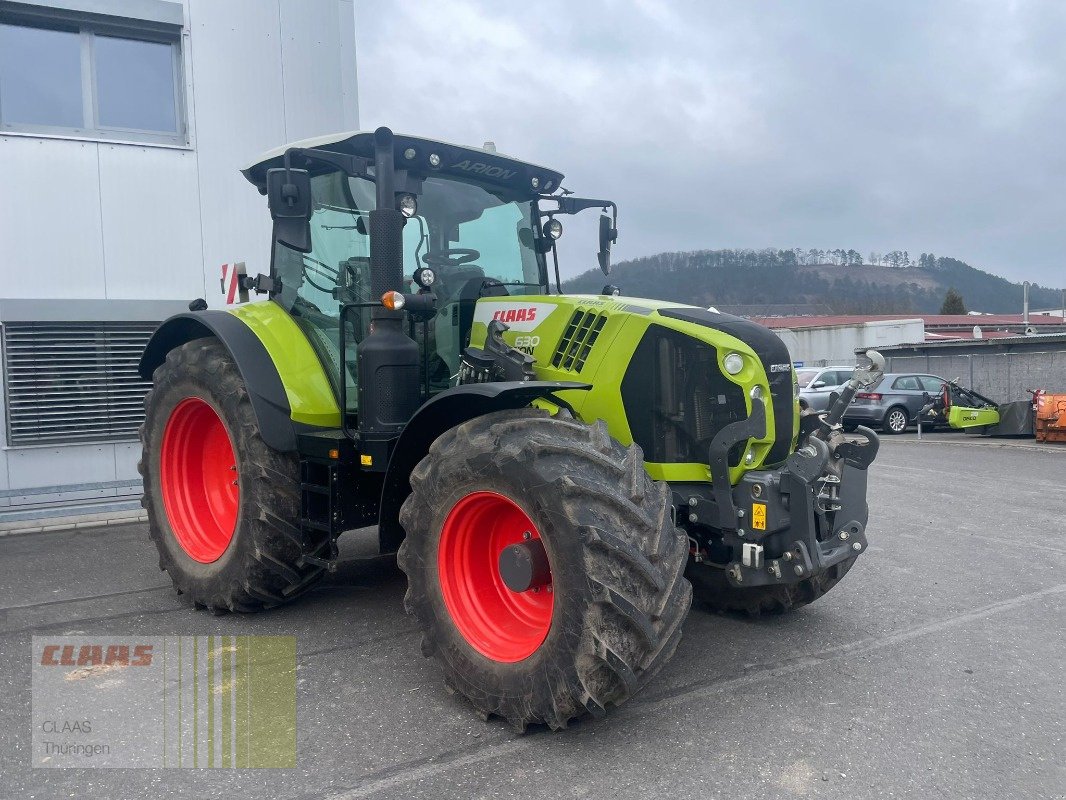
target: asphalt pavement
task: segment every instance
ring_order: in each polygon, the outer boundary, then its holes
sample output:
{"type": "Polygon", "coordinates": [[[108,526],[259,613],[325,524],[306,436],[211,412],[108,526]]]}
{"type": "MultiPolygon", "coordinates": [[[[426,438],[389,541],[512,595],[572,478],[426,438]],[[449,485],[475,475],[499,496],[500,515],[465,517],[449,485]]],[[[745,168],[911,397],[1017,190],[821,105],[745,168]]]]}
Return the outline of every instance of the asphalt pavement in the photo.
{"type": "Polygon", "coordinates": [[[580,722],[560,734],[541,729],[519,737],[499,719],[483,723],[459,697],[446,694],[435,663],[421,657],[415,624],[402,611],[404,580],[390,559],[371,559],[373,531],[346,535],[342,569],[291,606],[256,615],[213,616],[189,608],[168,584],[142,525],[0,537],[0,726],[0,798],[429,798],[714,797],[745,798],[1066,798],[1066,449],[935,434],[918,443],[914,434],[885,439],[870,476],[870,548],[840,585],[813,605],[787,617],[752,621],[692,610],[676,657],[645,692],[602,720],[580,722]],[[129,635],[283,634],[298,637],[298,767],[290,770],[41,769],[30,766],[30,636],[81,634],[129,635]]]}

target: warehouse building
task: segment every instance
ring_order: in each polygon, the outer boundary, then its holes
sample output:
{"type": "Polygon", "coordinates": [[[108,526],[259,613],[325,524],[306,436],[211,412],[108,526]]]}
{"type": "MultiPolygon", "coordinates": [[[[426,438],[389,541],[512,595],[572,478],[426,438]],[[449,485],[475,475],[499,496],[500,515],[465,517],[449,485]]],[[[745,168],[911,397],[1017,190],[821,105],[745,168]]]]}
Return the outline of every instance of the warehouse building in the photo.
{"type": "Polygon", "coordinates": [[[808,366],[846,365],[855,363],[855,353],[871,348],[880,350],[898,345],[927,342],[1009,338],[1035,334],[1066,333],[1066,322],[1062,317],[1048,314],[1015,315],[1005,314],[968,314],[962,315],[913,314],[909,315],[822,315],[800,316],[753,316],[752,320],[772,329],[785,341],[794,360],[808,366]]]}
{"type": "Polygon", "coordinates": [[[92,522],[139,512],[138,433],[146,387],[134,369],[144,344],[157,322],[202,296],[214,307],[224,301],[219,280],[222,265],[242,261],[253,274],[268,268],[270,225],[265,202],[237,171],[261,152],[297,138],[358,128],[354,0],[57,0],[0,3],[0,158],[5,187],[0,196],[0,342],[2,346],[0,464],[0,531],[32,528],[34,521],[69,516],[92,522]]]}
{"type": "Polygon", "coordinates": [[[881,353],[886,357],[886,372],[911,372],[934,375],[950,380],[958,379],[962,385],[1001,403],[1027,400],[1030,390],[1043,389],[1056,394],[1066,393],[1066,332],[975,339],[939,340],[881,349],[881,353]]]}

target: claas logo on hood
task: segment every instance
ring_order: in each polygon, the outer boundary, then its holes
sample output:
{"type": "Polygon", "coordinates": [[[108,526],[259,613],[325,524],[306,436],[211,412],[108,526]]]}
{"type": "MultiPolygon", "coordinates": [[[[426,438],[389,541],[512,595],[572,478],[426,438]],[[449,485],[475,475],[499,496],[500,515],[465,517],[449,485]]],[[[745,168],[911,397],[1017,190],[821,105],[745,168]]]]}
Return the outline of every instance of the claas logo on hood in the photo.
{"type": "Polygon", "coordinates": [[[529,307],[527,308],[496,310],[493,315],[493,319],[504,323],[534,321],[536,320],[536,307],[529,307]]]}

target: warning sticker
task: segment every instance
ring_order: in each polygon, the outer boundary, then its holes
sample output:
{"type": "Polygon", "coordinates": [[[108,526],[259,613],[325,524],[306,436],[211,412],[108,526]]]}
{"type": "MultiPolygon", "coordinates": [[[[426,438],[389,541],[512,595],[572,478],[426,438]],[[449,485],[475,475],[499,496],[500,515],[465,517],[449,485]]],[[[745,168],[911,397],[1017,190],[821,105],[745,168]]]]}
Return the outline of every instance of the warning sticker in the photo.
{"type": "Polygon", "coordinates": [[[752,503],[752,528],[756,530],[766,530],[767,521],[766,518],[766,505],[762,503],[752,503]]]}

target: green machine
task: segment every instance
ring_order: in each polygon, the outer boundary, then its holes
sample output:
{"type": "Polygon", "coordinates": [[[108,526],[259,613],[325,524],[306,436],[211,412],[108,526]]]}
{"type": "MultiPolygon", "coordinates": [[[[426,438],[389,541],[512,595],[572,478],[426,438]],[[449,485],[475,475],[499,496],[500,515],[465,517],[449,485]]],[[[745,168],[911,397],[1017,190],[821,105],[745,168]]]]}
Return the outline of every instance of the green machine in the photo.
{"type": "MultiPolygon", "coordinates": [[[[933,421],[945,423],[953,429],[980,432],[984,432],[994,428],[1000,424],[1001,420],[1000,406],[994,401],[968,388],[961,386],[957,378],[945,383],[936,398],[926,395],[926,404],[922,411],[922,415],[933,421]]],[[[1029,433],[1033,425],[1029,421],[1029,433]]],[[[1031,405],[1028,401],[1022,405],[1031,405]]]]}
{"type": "Polygon", "coordinates": [[[879,378],[883,359],[857,370],[827,414],[800,414],[789,352],[773,332],[746,320],[691,306],[625,297],[610,285],[599,296],[561,293],[556,245],[566,216],[600,208],[598,262],[606,275],[618,231],[616,204],[565,192],[561,173],[494,152],[380,130],[304,141],[266,154],[243,173],[266,198],[274,222],[270,272],[241,279],[241,291],[264,299],[211,311],[202,299],[161,325],[142,354],[141,374],[153,381],[142,431],[144,500],[161,566],[191,603],[215,611],[254,612],[297,598],[336,565],[340,533],[376,524],[381,552],[395,552],[409,583],[404,605],[421,628],[423,654],[439,661],[447,687],[467,697],[480,714],[502,716],[519,730],[532,723],[558,728],[585,714],[601,715],[647,685],[676,649],[693,594],[706,608],[750,614],[785,612],[815,600],[841,580],[867,546],[866,476],[879,442],[867,428],[845,437],[840,419],[856,391],[879,378]]]}

